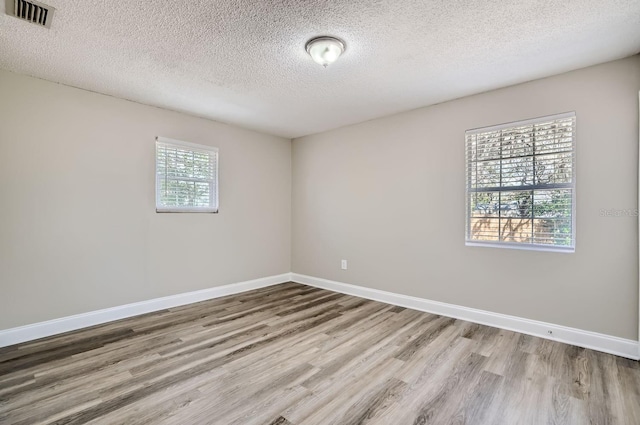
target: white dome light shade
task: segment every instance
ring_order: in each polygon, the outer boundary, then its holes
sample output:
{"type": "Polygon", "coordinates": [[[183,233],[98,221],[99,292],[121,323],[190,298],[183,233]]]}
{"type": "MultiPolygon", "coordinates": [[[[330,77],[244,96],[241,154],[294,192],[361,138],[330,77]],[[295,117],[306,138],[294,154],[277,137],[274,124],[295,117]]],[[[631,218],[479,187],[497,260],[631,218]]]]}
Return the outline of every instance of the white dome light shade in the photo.
{"type": "Polygon", "coordinates": [[[315,62],[325,67],[336,61],[345,50],[345,43],[336,38],[323,36],[309,40],[306,46],[306,50],[315,62]]]}

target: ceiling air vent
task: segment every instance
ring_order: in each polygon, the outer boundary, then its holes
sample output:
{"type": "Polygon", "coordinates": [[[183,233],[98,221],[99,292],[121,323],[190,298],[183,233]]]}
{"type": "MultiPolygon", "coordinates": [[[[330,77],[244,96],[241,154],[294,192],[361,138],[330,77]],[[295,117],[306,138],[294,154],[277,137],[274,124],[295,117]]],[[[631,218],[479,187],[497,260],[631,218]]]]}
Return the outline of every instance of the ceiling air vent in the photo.
{"type": "Polygon", "coordinates": [[[7,14],[43,27],[50,28],[53,15],[55,9],[52,7],[35,1],[17,0],[6,0],[6,12],[7,14]]]}

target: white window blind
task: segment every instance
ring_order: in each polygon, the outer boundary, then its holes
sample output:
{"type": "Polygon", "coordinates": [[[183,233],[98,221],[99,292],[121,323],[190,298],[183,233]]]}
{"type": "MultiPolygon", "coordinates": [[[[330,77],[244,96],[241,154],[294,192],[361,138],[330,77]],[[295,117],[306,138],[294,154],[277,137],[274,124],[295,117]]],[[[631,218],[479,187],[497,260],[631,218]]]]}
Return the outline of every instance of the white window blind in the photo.
{"type": "Polygon", "coordinates": [[[218,212],[218,152],[217,148],[158,137],[156,141],[156,212],[218,212]]]}
{"type": "Polygon", "coordinates": [[[509,247],[569,251],[575,250],[575,148],[576,118],[574,112],[497,126],[466,131],[466,241],[468,245],[488,245],[509,247]]]}

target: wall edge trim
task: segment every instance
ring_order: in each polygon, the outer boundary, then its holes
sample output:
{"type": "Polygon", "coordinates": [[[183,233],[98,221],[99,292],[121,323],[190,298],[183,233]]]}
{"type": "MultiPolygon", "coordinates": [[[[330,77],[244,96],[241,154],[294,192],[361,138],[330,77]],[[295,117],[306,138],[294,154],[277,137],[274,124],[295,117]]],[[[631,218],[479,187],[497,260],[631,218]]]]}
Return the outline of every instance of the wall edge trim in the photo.
{"type": "Polygon", "coordinates": [[[163,297],[112,307],[69,316],[12,328],[0,330],[0,348],[89,327],[152,312],[249,291],[291,281],[291,272],[278,275],[270,276],[256,279],[163,297]]]}
{"type": "Polygon", "coordinates": [[[451,304],[375,289],[350,284],[296,273],[292,273],[291,281],[332,291],[355,296],[421,311],[454,318],[538,337],[636,360],[640,359],[639,342],[609,335],[564,326],[520,317],[508,315],[451,304]]]}

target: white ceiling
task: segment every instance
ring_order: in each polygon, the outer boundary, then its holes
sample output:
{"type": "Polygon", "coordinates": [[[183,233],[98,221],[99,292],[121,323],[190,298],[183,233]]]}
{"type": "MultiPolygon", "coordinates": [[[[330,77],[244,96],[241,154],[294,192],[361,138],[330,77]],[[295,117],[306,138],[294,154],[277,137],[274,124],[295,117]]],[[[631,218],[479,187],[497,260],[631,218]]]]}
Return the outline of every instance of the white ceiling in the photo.
{"type": "Polygon", "coordinates": [[[126,99],[201,116],[289,138],[315,133],[415,108],[633,55],[640,51],[640,0],[253,0],[145,0],[43,0],[57,9],[50,31],[5,15],[3,0],[0,6],[0,68],[126,99]],[[318,35],[334,35],[346,40],[347,51],[339,61],[325,69],[313,62],[304,51],[305,41],[318,35]]]}

